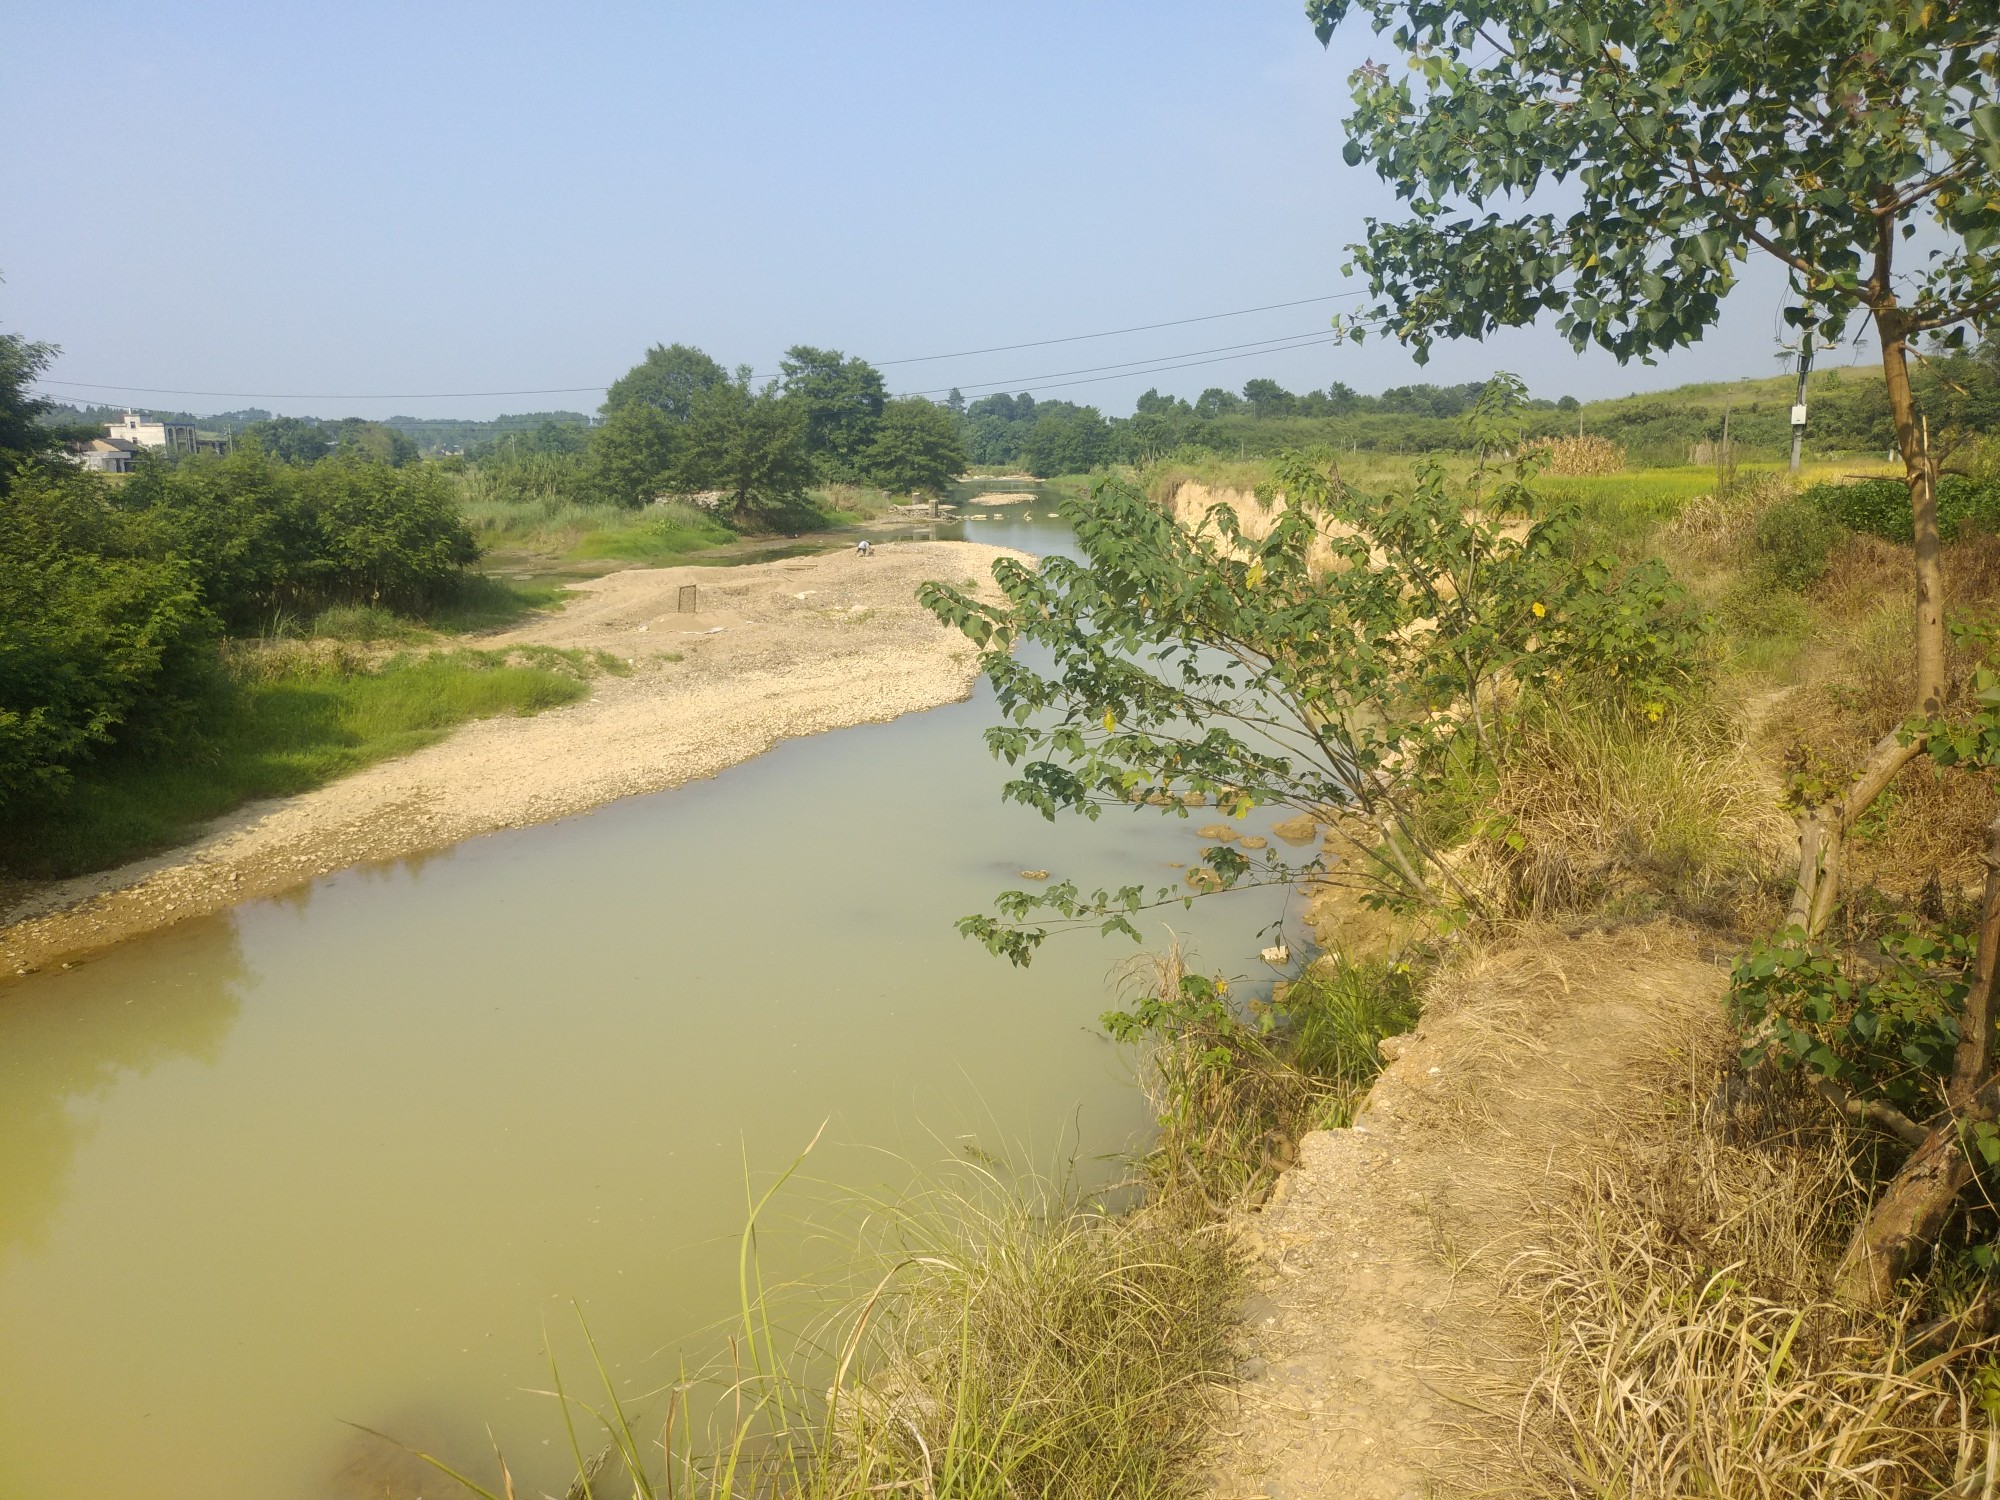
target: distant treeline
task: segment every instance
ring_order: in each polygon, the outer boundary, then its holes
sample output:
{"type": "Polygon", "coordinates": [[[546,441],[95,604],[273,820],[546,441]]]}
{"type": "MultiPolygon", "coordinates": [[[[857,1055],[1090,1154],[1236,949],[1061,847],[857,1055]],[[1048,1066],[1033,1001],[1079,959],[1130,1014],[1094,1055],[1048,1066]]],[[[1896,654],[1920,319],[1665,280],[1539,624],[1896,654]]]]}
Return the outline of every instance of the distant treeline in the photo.
{"type": "MultiPolygon", "coordinates": [[[[1083,473],[1113,463],[1145,463],[1172,453],[1259,457],[1308,446],[1397,453],[1454,452],[1467,444],[1465,419],[1483,384],[1408,384],[1369,396],[1342,384],[1296,394],[1270,378],[1251,379],[1237,392],[1211,387],[1193,401],[1148,390],[1130,417],[1108,417],[1094,406],[1020,393],[965,399],[955,389],[943,403],[889,396],[881,372],[863,359],[802,345],[787,351],[780,378],[757,390],[697,348],[659,345],[610,388],[598,419],[570,410],[512,415],[486,421],[397,417],[381,422],[275,417],[256,408],[201,418],[159,413],[234,435],[295,463],[345,451],[399,464],[421,455],[457,455],[488,470],[533,464],[542,494],[553,485],[581,500],[636,504],[663,492],[725,491],[751,509],[770,506],[808,483],[850,482],[901,491],[936,491],[953,456],[976,468],[1020,468],[1039,476],[1083,473]]],[[[1588,402],[1569,397],[1528,401],[1525,413],[1533,437],[1582,432],[1610,438],[1639,466],[1706,462],[1726,432],[1738,458],[1777,458],[1789,445],[1794,379],[1775,377],[1588,402]]],[[[1832,368],[1811,376],[1807,443],[1815,455],[1887,450],[1893,439],[1882,380],[1874,370],[1832,368]]],[[[1936,428],[1988,432],[2000,424],[2000,350],[1986,345],[1921,361],[1913,375],[1920,404],[1936,428]]],[[[70,430],[118,416],[124,408],[54,407],[41,420],[70,430]]]]}

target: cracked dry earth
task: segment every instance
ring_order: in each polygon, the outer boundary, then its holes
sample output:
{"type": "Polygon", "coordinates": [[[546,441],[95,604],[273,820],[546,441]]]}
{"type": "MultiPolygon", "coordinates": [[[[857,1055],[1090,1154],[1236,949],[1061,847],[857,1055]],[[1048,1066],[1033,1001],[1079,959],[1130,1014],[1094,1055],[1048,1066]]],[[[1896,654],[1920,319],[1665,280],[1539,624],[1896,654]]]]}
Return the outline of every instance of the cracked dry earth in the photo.
{"type": "Polygon", "coordinates": [[[1310,1133],[1262,1211],[1245,1216],[1242,1233],[1255,1258],[1239,1383],[1229,1397],[1212,1490],[1215,1500],[1412,1500],[1451,1493],[1540,1494],[1518,1432],[1522,1381],[1532,1372],[1536,1332],[1506,1291],[1506,1266],[1534,1231],[1540,1204],[1551,1201],[1627,1119],[1661,1108],[1663,1094],[1685,1084],[1688,1051],[1721,1025],[1725,971],[1701,957],[1689,935],[1662,921],[1608,935],[1524,934],[1448,968],[1432,986],[1419,1029],[1383,1048],[1393,1056],[1352,1129],[1310,1133]]]}
{"type": "Polygon", "coordinates": [[[916,604],[915,590],[928,579],[982,586],[991,595],[990,565],[1008,550],[967,542],[879,543],[872,558],[846,552],[724,569],[701,567],[626,570],[576,585],[565,607],[514,630],[473,640],[480,647],[533,644],[607,652],[630,663],[630,675],[595,677],[588,699],[530,717],[498,717],[463,725],[438,744],[360,771],[309,793],[240,808],[192,844],[109,872],[44,886],[0,915],[0,975],[23,973],[256,897],[273,895],[353,864],[421,855],[491,831],[549,821],[719,772],[790,738],[890,718],[965,698],[978,675],[972,647],[916,604]],[[698,613],[680,613],[680,589],[698,588],[698,613]]]}

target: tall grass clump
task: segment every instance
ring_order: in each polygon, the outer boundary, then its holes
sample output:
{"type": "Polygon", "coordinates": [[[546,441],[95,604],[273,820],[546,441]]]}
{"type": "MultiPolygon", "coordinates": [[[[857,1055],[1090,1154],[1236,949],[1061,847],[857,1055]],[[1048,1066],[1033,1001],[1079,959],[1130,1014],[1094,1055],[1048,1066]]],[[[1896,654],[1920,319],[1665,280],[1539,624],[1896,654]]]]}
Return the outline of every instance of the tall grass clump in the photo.
{"type": "Polygon", "coordinates": [[[1126,969],[1127,1008],[1104,1017],[1111,1035],[1142,1048],[1142,1079],[1157,1116],[1158,1136],[1146,1164],[1162,1201],[1188,1200],[1218,1211],[1267,1188],[1295,1157],[1297,1139],[1307,1131],[1347,1126],[1383,1061],[1377,1043],[1413,1027],[1418,1009],[1410,964],[1386,959],[1362,962],[1324,955],[1293,980],[1274,988],[1270,1001],[1236,1005],[1226,982],[1191,971],[1177,942],[1161,954],[1140,958],[1126,969]]]}
{"type": "Polygon", "coordinates": [[[1532,1311],[1545,1345],[1522,1403],[1521,1427],[1548,1493],[1632,1500],[1923,1497],[1991,1494],[1999,1477],[1992,1341],[1951,1344],[1912,1326],[1907,1311],[1883,1323],[1859,1318],[1829,1298],[1830,1274],[1847,1226],[1863,1206],[1847,1142],[1828,1132],[1794,1128],[1753,1141],[1724,1140],[1696,1109],[1685,1108],[1645,1139],[1621,1143],[1568,1183],[1511,1269],[1511,1289],[1532,1311]]]}
{"type": "Polygon", "coordinates": [[[1748,753],[1727,713],[1706,701],[1636,712],[1559,696],[1544,700],[1522,723],[1519,742],[1501,769],[1471,849],[1471,866],[1495,896],[1499,910],[1534,918],[1605,911],[1629,916],[1660,909],[1730,925],[1758,898],[1791,830],[1776,808],[1776,790],[1748,753]]]}
{"type": "MultiPolygon", "coordinates": [[[[970,1167],[902,1204],[872,1213],[854,1298],[801,1332],[785,1330],[757,1271],[756,1227],[771,1194],[753,1206],[741,1253],[741,1320],[726,1361],[682,1376],[650,1405],[623,1397],[588,1343],[596,1372],[553,1369],[551,1383],[578,1475],[569,1495],[628,1495],[645,1500],[839,1500],[899,1494],[954,1500],[1102,1500],[1113,1495],[1168,1500],[1198,1495],[1216,1384],[1231,1363],[1231,1333],[1244,1265],[1232,1238],[1217,1225],[1158,1207],[1113,1214],[1061,1182],[970,1167]]],[[[503,1455],[491,1485],[434,1457],[418,1454],[484,1500],[503,1500],[517,1492],[503,1455]]]]}

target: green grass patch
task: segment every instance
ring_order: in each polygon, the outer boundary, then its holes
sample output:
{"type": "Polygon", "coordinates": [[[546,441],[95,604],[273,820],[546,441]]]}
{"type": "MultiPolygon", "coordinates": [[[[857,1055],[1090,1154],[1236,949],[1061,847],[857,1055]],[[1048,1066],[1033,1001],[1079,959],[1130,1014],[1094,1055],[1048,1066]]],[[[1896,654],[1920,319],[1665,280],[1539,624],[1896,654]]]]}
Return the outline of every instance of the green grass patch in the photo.
{"type": "Polygon", "coordinates": [[[648,561],[686,556],[737,540],[736,533],[691,507],[663,506],[629,514],[630,522],[586,532],[568,552],[573,558],[648,561]]]}
{"type": "Polygon", "coordinates": [[[542,648],[501,652],[464,649],[400,653],[376,662],[332,641],[259,647],[235,654],[200,744],[146,757],[113,756],[79,771],[56,807],[0,826],[0,866],[17,878],[59,878],[104,868],[189,840],[204,823],[254,799],[305,792],[370,764],[432,744],[461,722],[507,714],[533,714],[583,697],[593,672],[630,670],[612,658],[542,648]]]}
{"type": "Polygon", "coordinates": [[[517,580],[485,574],[471,574],[466,579],[453,598],[429,611],[424,622],[434,629],[451,635],[499,629],[514,624],[531,614],[558,606],[566,598],[567,588],[558,582],[517,580]]]}

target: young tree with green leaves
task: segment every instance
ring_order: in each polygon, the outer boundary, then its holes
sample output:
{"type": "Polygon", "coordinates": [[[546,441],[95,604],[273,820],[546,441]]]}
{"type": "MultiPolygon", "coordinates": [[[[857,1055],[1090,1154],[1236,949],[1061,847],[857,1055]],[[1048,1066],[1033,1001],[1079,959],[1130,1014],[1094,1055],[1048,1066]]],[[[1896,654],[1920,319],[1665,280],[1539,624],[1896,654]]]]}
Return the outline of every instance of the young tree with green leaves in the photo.
{"type": "MultiPolygon", "coordinates": [[[[1631,570],[1579,553],[1569,516],[1544,509],[1531,487],[1532,459],[1463,487],[1426,462],[1409,491],[1366,495],[1344,484],[1325,453],[1285,459],[1278,478],[1286,501],[1263,537],[1250,537],[1227,505],[1190,527],[1122,480],[1102,480],[1087,498],[1062,501],[1085,559],[994,564],[1005,601],[991,605],[946,584],[925,584],[922,603],[977,644],[1006,722],[986,735],[994,753],[1022,769],[1003,794],[1052,817],[1138,803],[1184,818],[1191,795],[1238,816],[1257,805],[1329,818],[1342,847],[1335,879],[1358,884],[1372,900],[1394,904],[1477,906],[1428,830],[1420,807],[1426,787],[1510,755],[1513,726],[1538,689],[1562,676],[1658,712],[1692,674],[1698,615],[1657,563],[1631,570]]],[[[1186,889],[1082,891],[1066,881],[1042,891],[1005,893],[998,917],[968,917],[960,927],[1017,963],[1025,963],[1050,929],[1030,924],[1038,912],[1135,936],[1131,915],[1150,906],[1192,899],[1186,889]]],[[[1195,892],[1330,873],[1321,856],[1294,866],[1273,849],[1254,861],[1226,842],[1204,849],[1195,892]]],[[[1509,411],[1519,383],[1497,378],[1477,426],[1494,449],[1519,437],[1509,411]]]]}
{"type": "MultiPolygon", "coordinates": [[[[1757,255],[1784,266],[1790,281],[1792,326],[1834,343],[1861,317],[1874,324],[1910,499],[1916,591],[1914,711],[1922,719],[1938,714],[1945,692],[1945,630],[1934,458],[1911,390],[1910,362],[1920,341],[1953,346],[2000,310],[2000,6],[1903,0],[1417,0],[1307,0],[1321,41],[1356,13],[1391,45],[1401,69],[1374,61],[1354,71],[1345,157],[1370,164],[1406,204],[1398,218],[1371,221],[1353,256],[1376,298],[1352,328],[1382,327],[1424,354],[1437,337],[1477,337],[1549,315],[1579,349],[1595,343],[1625,361],[1688,345],[1714,325],[1741,266],[1757,255]]],[[[1922,732],[1885,737],[1851,785],[1820,788],[1801,808],[1801,870],[1792,919],[1808,935],[1821,930],[1837,898],[1844,837],[1924,743],[1922,732]]],[[[1876,1226],[1857,1239],[1856,1293],[1879,1302],[1925,1244],[1901,1230],[1880,1234],[1914,1186],[1898,1182],[1883,1197],[1876,1226]]]]}

